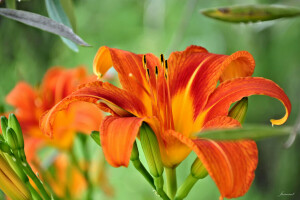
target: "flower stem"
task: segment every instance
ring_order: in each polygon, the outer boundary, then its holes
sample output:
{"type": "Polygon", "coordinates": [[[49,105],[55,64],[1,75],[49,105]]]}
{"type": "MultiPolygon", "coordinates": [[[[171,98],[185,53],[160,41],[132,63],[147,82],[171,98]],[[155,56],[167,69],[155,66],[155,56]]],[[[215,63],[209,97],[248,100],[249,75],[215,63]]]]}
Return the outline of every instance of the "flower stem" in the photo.
{"type": "Polygon", "coordinates": [[[180,187],[176,195],[175,200],[181,200],[185,198],[187,196],[194,185],[199,179],[195,178],[191,173],[186,179],[185,181],[180,187]]]}
{"type": "Polygon", "coordinates": [[[134,166],[143,176],[149,184],[150,184],[153,189],[156,189],[154,183],[154,181],[152,177],[148,172],[144,166],[140,161],[139,159],[137,160],[133,160],[132,162],[134,166]]]}
{"type": "Polygon", "coordinates": [[[177,191],[177,183],[176,174],[176,170],[175,166],[174,168],[167,168],[166,166],[165,170],[166,170],[167,186],[167,192],[168,196],[172,199],[174,199],[175,196],[177,191]]]}
{"type": "Polygon", "coordinates": [[[163,177],[155,177],[154,179],[141,162],[139,158],[139,153],[138,148],[136,142],[134,142],[130,160],[131,160],[134,166],[143,176],[146,180],[157,193],[163,200],[170,200],[170,199],[164,191],[163,188],[163,177]]]}
{"type": "Polygon", "coordinates": [[[167,194],[166,194],[162,188],[160,189],[156,189],[156,187],[154,183],[154,180],[150,174],[146,169],[142,163],[141,163],[139,159],[135,159],[137,160],[132,160],[132,162],[134,166],[143,176],[146,180],[151,186],[154,190],[156,190],[158,195],[164,200],[170,200],[170,199],[167,194]]]}
{"type": "Polygon", "coordinates": [[[26,184],[29,189],[30,193],[31,193],[32,197],[33,200],[42,200],[41,196],[39,194],[32,186],[29,182],[26,184]]]}
{"type": "Polygon", "coordinates": [[[31,168],[27,161],[23,161],[22,164],[23,169],[25,172],[32,180],[38,188],[41,193],[43,197],[43,199],[48,200],[50,200],[50,197],[46,191],[43,185],[43,184],[35,174],[31,168]]]}

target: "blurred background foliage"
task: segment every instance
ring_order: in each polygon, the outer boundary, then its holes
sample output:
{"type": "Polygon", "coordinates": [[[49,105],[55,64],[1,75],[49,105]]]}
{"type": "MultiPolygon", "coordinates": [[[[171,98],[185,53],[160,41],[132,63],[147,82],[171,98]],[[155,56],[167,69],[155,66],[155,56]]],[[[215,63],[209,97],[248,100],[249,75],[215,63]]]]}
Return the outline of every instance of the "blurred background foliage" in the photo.
{"type": "MultiPolygon", "coordinates": [[[[23,80],[33,85],[38,85],[47,69],[53,66],[64,66],[70,68],[80,65],[85,65],[91,73],[93,58],[100,46],[105,45],[138,53],[152,52],[158,55],[163,52],[167,57],[172,51],[183,50],[191,44],[203,46],[211,52],[222,54],[230,54],[239,50],[247,50],[254,56],[256,63],[255,76],[260,76],[273,80],[283,88],[291,100],[292,106],[292,113],[286,125],[293,125],[299,112],[300,86],[300,46],[300,18],[283,19],[265,22],[242,24],[233,24],[210,19],[200,14],[200,9],[241,4],[279,4],[300,7],[300,1],[294,0],[214,0],[208,1],[197,0],[73,0],[76,20],[76,33],[93,47],[79,47],[78,54],[72,51],[56,36],[2,17],[0,19],[0,103],[6,111],[12,109],[5,104],[5,97],[18,81],[23,80]]],[[[300,141],[298,137],[293,146],[288,149],[282,148],[286,138],[275,138],[258,142],[259,156],[259,161],[255,179],[248,193],[239,199],[290,199],[300,199],[300,169],[300,141]],[[280,196],[281,193],[294,193],[294,196],[280,196]]],[[[96,199],[145,199],[158,199],[150,187],[133,167],[117,169],[107,166],[109,180],[115,191],[114,197],[105,197],[100,189],[94,194],[96,199]]],[[[249,98],[249,108],[245,124],[263,124],[270,125],[269,118],[280,118],[284,113],[283,107],[278,100],[263,96],[254,96],[249,98]]],[[[208,177],[196,184],[187,199],[218,199],[220,193],[211,178],[208,177]]],[[[16,9],[25,10],[47,16],[45,1],[18,1],[16,9]]],[[[177,183],[181,183],[188,174],[190,165],[196,156],[192,154],[178,168],[179,179],[177,183]]],[[[90,152],[102,152],[91,141],[90,152]]],[[[5,7],[3,0],[0,7],[5,7]]]]}

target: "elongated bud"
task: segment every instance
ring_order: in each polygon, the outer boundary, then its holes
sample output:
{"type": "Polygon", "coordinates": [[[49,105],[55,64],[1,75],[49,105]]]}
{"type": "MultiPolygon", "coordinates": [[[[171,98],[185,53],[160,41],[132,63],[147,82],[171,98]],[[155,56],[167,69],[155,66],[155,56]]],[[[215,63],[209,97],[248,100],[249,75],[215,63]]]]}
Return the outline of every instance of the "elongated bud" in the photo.
{"type": "Polygon", "coordinates": [[[265,21],[277,19],[287,17],[292,17],[299,16],[300,14],[300,9],[295,7],[282,6],[274,5],[238,5],[236,6],[222,7],[218,8],[206,9],[201,11],[205,16],[224,21],[233,22],[231,23],[243,22],[247,23],[248,22],[252,22],[265,21]]]}
{"type": "Polygon", "coordinates": [[[24,200],[28,200],[32,198],[29,191],[26,186],[5,160],[0,154],[0,189],[8,196],[12,199],[24,200]]]}
{"type": "Polygon", "coordinates": [[[152,130],[147,124],[143,123],[143,124],[140,129],[140,137],[141,145],[149,167],[150,173],[155,177],[159,177],[162,175],[164,168],[161,159],[160,151],[158,142],[155,134],[152,130]]]}
{"type": "Polygon", "coordinates": [[[24,141],[21,127],[16,117],[12,112],[9,116],[8,121],[8,126],[12,128],[16,134],[17,138],[18,147],[22,149],[24,148],[24,141]]]}
{"type": "Polygon", "coordinates": [[[245,119],[248,107],[248,97],[245,97],[243,98],[234,105],[229,112],[228,116],[229,116],[235,119],[241,123],[243,123],[245,119]]]}
{"type": "Polygon", "coordinates": [[[90,137],[91,135],[91,137],[96,143],[97,144],[101,147],[101,144],[100,135],[99,131],[92,131],[90,137]]]}
{"type": "Polygon", "coordinates": [[[6,131],[7,142],[10,147],[11,147],[13,151],[18,149],[18,142],[17,137],[15,132],[12,128],[8,127],[6,131]]]}
{"type": "Polygon", "coordinates": [[[138,148],[136,142],[134,142],[131,154],[130,160],[133,161],[138,160],[139,159],[139,155],[138,148]]]}
{"type": "Polygon", "coordinates": [[[8,126],[8,120],[5,116],[1,116],[1,128],[4,139],[6,139],[6,130],[8,126]]]}
{"type": "Polygon", "coordinates": [[[191,168],[191,175],[196,178],[198,179],[202,179],[206,177],[208,174],[208,173],[203,164],[199,158],[196,158],[196,159],[192,165],[191,168]]]}

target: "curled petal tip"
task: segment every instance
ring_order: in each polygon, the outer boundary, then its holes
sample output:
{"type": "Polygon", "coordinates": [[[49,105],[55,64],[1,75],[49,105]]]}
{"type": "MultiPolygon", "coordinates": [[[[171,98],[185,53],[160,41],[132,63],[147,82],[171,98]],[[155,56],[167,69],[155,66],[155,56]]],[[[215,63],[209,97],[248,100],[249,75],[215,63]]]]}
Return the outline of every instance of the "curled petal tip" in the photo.
{"type": "Polygon", "coordinates": [[[287,109],[286,110],[285,108],[286,112],[285,116],[280,119],[271,119],[270,121],[272,125],[272,127],[275,125],[281,125],[285,123],[286,122],[289,115],[289,113],[287,109]]]}

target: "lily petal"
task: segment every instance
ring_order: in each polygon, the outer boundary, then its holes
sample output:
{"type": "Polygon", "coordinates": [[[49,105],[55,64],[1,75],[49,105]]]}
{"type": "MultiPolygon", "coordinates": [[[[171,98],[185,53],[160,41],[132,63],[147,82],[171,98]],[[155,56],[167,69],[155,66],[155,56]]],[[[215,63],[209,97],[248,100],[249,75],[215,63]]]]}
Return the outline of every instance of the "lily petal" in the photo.
{"type": "Polygon", "coordinates": [[[287,119],[291,111],[291,104],[288,97],[285,93],[277,84],[270,80],[258,77],[247,77],[241,78],[234,79],[221,83],[217,89],[212,93],[205,108],[209,111],[207,115],[206,120],[207,121],[216,117],[217,116],[227,116],[229,108],[231,104],[239,100],[244,97],[252,95],[266,95],[277,99],[281,101],[285,107],[286,113],[284,117],[280,119],[276,120],[272,119],[271,123],[275,125],[280,125],[284,123],[287,119]]]}
{"type": "Polygon", "coordinates": [[[23,130],[25,129],[27,130],[32,124],[36,124],[38,122],[36,118],[36,114],[34,108],[36,107],[35,103],[38,103],[34,100],[36,100],[37,95],[36,93],[31,86],[24,82],[19,82],[14,88],[6,97],[6,102],[12,106],[16,107],[17,109],[15,112],[16,115],[21,124],[23,130]]]}
{"type": "MultiPolygon", "coordinates": [[[[122,87],[126,90],[137,96],[143,101],[147,108],[151,107],[151,102],[149,94],[150,92],[149,84],[148,84],[146,76],[146,69],[143,68],[143,54],[135,54],[131,52],[103,46],[98,51],[94,59],[93,68],[94,73],[100,77],[101,77],[113,66],[118,73],[118,74],[122,87]]],[[[150,81],[152,88],[156,88],[155,73],[155,66],[158,66],[159,69],[161,69],[160,61],[157,57],[152,54],[146,54],[147,67],[150,73],[150,81]]]]}
{"type": "Polygon", "coordinates": [[[101,142],[104,154],[107,161],[111,166],[118,167],[123,166],[127,167],[129,163],[133,144],[139,132],[139,129],[143,121],[143,118],[129,117],[117,117],[107,116],[103,121],[100,128],[100,134],[101,142]]]}
{"type": "Polygon", "coordinates": [[[229,56],[209,53],[201,47],[191,46],[184,51],[171,54],[169,59],[170,73],[175,73],[170,75],[171,78],[170,83],[170,87],[172,99],[172,105],[174,116],[174,124],[176,124],[175,130],[182,133],[191,131],[189,129],[193,130],[192,126],[189,122],[197,121],[194,126],[197,127],[201,127],[202,120],[197,119],[202,112],[209,96],[215,89],[219,80],[221,81],[238,77],[250,76],[253,72],[255,64],[254,60],[250,53],[243,51],[239,51],[229,56]]]}
{"type": "MultiPolygon", "coordinates": [[[[114,86],[109,83],[104,83],[100,81],[95,81],[97,82],[93,82],[81,85],[77,90],[54,106],[51,110],[43,115],[40,121],[40,126],[44,133],[51,136],[52,134],[54,120],[56,115],[59,111],[66,110],[71,103],[79,101],[89,102],[97,106],[102,110],[102,104],[100,103],[108,102],[107,107],[104,108],[106,111],[109,106],[110,108],[109,104],[112,104],[120,108],[124,109],[126,112],[118,113],[116,114],[122,114],[122,117],[126,113],[126,116],[134,115],[137,116],[143,116],[143,113],[145,113],[145,108],[141,101],[137,98],[126,91],[118,88],[114,86]]],[[[117,109],[110,111],[114,114],[117,110],[117,109]]]]}
{"type": "Polygon", "coordinates": [[[61,67],[54,67],[50,69],[49,69],[45,75],[42,84],[41,89],[41,93],[43,96],[44,109],[50,109],[53,105],[57,103],[75,90],[79,84],[84,83],[85,79],[86,79],[87,75],[86,69],[83,67],[77,67],[73,69],[65,69],[61,67]]]}
{"type": "Polygon", "coordinates": [[[89,134],[91,131],[98,130],[102,120],[103,120],[103,115],[100,109],[97,109],[97,106],[94,105],[86,102],[75,102],[69,106],[68,113],[69,115],[73,115],[75,119],[72,122],[71,126],[73,130],[79,131],[83,133],[89,134]]]}
{"type": "MultiPolygon", "coordinates": [[[[255,176],[254,172],[256,168],[258,160],[258,153],[256,145],[253,141],[224,142],[202,139],[196,139],[192,140],[178,132],[172,131],[171,134],[194,151],[203,163],[205,167],[219,189],[221,194],[221,200],[223,197],[232,198],[244,195],[248,190],[255,176]]],[[[229,127],[239,126],[239,122],[229,117],[220,117],[214,119],[206,125],[206,128],[229,127]]]]}

